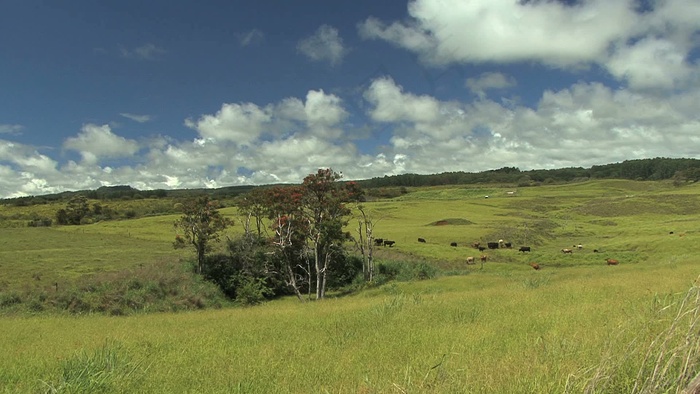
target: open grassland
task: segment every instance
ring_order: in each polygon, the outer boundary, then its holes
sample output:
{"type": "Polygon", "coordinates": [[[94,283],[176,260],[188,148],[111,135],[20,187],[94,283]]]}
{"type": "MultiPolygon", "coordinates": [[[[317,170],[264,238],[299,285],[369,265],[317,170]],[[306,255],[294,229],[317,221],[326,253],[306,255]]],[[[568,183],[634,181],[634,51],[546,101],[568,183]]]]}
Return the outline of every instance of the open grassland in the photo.
{"type": "MultiPolygon", "coordinates": [[[[522,188],[461,186],[417,189],[395,200],[364,203],[376,223],[374,236],[397,241],[394,247],[378,247],[377,258],[423,261],[460,274],[420,282],[390,283],[352,295],[303,304],[293,299],[277,300],[258,307],[112,317],[98,315],[74,317],[40,314],[34,316],[14,315],[0,318],[0,355],[0,391],[11,392],[400,393],[515,393],[644,392],[635,388],[635,381],[655,376],[654,365],[670,365],[666,373],[683,379],[648,392],[673,392],[700,371],[696,356],[700,347],[697,297],[682,305],[700,272],[700,189],[696,184],[680,188],[661,182],[599,181],[576,184],[522,188]],[[466,257],[480,255],[470,244],[501,240],[514,242],[514,249],[485,250],[489,262],[466,267],[466,257]],[[584,248],[565,255],[560,250],[580,244],[584,248]],[[620,260],[619,266],[605,266],[605,257],[620,260]],[[517,252],[518,246],[531,246],[531,253],[517,252]],[[536,262],[543,268],[535,272],[527,263],[536,262]]],[[[82,273],[121,269],[163,259],[186,257],[186,252],[172,250],[174,215],[46,229],[1,229],[0,279],[8,287],[43,281],[45,277],[75,277],[82,273]]],[[[233,216],[236,212],[229,207],[223,213],[233,216]]],[[[354,232],[355,222],[351,221],[348,230],[354,232]]]]}

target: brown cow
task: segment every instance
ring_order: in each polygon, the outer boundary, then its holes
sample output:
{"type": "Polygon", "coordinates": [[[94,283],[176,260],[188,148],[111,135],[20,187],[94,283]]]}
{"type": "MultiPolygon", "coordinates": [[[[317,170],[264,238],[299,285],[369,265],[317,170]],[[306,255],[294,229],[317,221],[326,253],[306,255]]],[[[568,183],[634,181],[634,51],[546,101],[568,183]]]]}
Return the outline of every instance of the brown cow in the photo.
{"type": "Polygon", "coordinates": [[[539,264],[533,262],[529,263],[529,264],[532,268],[536,270],[540,270],[540,268],[541,268],[539,264]]]}
{"type": "Polygon", "coordinates": [[[482,263],[486,262],[488,258],[488,256],[486,255],[481,255],[480,259],[482,263]]]}
{"type": "Polygon", "coordinates": [[[474,264],[474,257],[472,256],[468,256],[470,257],[467,257],[466,261],[467,265],[471,265],[474,264]]]}
{"type": "Polygon", "coordinates": [[[619,263],[619,261],[617,260],[608,258],[607,260],[606,258],[606,261],[608,265],[618,265],[619,263]]]}
{"type": "Polygon", "coordinates": [[[565,248],[561,250],[564,254],[572,254],[573,252],[573,250],[571,249],[565,248]]]}

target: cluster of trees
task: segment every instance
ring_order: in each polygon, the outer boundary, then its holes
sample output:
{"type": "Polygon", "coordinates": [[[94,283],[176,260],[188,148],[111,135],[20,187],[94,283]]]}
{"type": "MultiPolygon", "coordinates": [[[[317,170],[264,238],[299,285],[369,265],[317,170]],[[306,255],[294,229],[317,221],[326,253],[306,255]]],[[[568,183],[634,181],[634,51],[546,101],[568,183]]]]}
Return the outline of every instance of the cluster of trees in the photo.
{"type": "Polygon", "coordinates": [[[68,201],[65,208],[59,209],[56,213],[56,222],[61,225],[75,225],[86,224],[102,220],[108,220],[113,218],[115,213],[111,208],[100,203],[96,202],[90,206],[87,196],[82,195],[76,195],[68,201]]]}
{"type": "Polygon", "coordinates": [[[349,204],[363,201],[363,192],[356,182],[340,182],[341,175],[330,169],[321,169],[317,173],[308,175],[301,185],[256,188],[237,201],[237,208],[245,219],[243,236],[227,240],[227,253],[209,254],[211,244],[231,222],[218,213],[216,202],[205,195],[183,205],[183,215],[174,225],[181,233],[175,237],[175,247],[193,247],[197,256],[197,271],[220,286],[231,297],[249,303],[263,298],[293,293],[302,301],[309,298],[323,299],[328,289],[350,283],[364,270],[366,279],[371,280],[373,268],[371,253],[373,242],[371,233],[372,219],[364,213],[359,221],[358,232],[363,258],[350,256],[343,244],[353,238],[350,233],[344,232],[352,213],[349,204]]]}

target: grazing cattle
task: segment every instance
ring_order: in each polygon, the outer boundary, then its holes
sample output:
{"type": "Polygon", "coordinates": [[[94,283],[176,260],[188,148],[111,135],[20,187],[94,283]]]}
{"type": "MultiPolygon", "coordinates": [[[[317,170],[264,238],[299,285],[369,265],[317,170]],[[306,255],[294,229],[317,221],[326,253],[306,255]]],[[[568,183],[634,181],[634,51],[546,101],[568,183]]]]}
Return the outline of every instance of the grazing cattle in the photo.
{"type": "Polygon", "coordinates": [[[423,238],[418,238],[418,242],[422,243],[426,243],[426,240],[423,238]]]}
{"type": "Polygon", "coordinates": [[[382,238],[378,238],[374,240],[375,244],[375,245],[379,246],[383,245],[384,240],[382,238]]]}
{"type": "Polygon", "coordinates": [[[498,242],[488,242],[487,245],[489,249],[498,249],[499,247],[499,246],[498,242]]]}
{"type": "Polygon", "coordinates": [[[466,261],[467,265],[471,265],[474,264],[474,257],[472,256],[468,256],[470,257],[467,257],[466,261]]]}
{"type": "Polygon", "coordinates": [[[579,250],[582,250],[583,249],[583,245],[581,244],[579,244],[575,247],[579,250]]]}
{"type": "Polygon", "coordinates": [[[527,246],[521,246],[519,249],[520,252],[531,252],[531,247],[527,246]]]}
{"type": "Polygon", "coordinates": [[[478,250],[482,252],[487,249],[487,248],[483,246],[479,246],[478,249],[478,250]]]}
{"type": "Polygon", "coordinates": [[[671,234],[671,235],[675,233],[672,231],[670,231],[669,234],[671,234]]]}
{"type": "Polygon", "coordinates": [[[387,246],[392,247],[395,243],[395,241],[388,240],[384,240],[383,243],[384,246],[387,246]]]}
{"type": "Polygon", "coordinates": [[[512,243],[510,242],[505,242],[504,244],[505,248],[512,248],[512,243]]]}
{"type": "Polygon", "coordinates": [[[480,259],[482,263],[486,262],[488,260],[488,256],[486,255],[481,255],[480,259]]]}
{"type": "Polygon", "coordinates": [[[476,242],[472,244],[473,249],[474,248],[478,248],[477,249],[480,247],[480,243],[478,242],[476,242]]]}
{"type": "Polygon", "coordinates": [[[455,242],[451,242],[450,246],[455,247],[457,247],[457,243],[455,242]]]}
{"type": "Polygon", "coordinates": [[[541,268],[539,264],[533,262],[529,263],[529,264],[532,268],[536,270],[540,270],[540,268],[541,268]]]}
{"type": "Polygon", "coordinates": [[[610,258],[606,259],[607,265],[618,265],[619,263],[619,261],[614,259],[608,259],[610,258]]]}
{"type": "Polygon", "coordinates": [[[510,196],[513,196],[515,193],[515,191],[507,191],[506,194],[510,196]]]}
{"type": "Polygon", "coordinates": [[[598,249],[594,249],[593,252],[595,253],[599,253],[599,250],[598,249]]]}
{"type": "Polygon", "coordinates": [[[562,251],[564,254],[572,254],[573,252],[573,250],[571,249],[566,248],[562,249],[562,251]]]}
{"type": "Polygon", "coordinates": [[[502,239],[501,239],[498,241],[499,247],[504,247],[504,242],[506,242],[502,239]]]}

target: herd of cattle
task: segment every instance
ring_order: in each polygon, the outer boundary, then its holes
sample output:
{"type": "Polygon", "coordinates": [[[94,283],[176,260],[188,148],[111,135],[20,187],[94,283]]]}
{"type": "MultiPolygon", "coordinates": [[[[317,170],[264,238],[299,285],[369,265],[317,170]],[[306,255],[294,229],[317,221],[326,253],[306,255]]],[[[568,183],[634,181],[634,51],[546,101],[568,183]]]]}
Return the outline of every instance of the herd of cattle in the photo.
{"type": "MultiPolygon", "coordinates": [[[[470,245],[481,252],[483,252],[488,249],[492,250],[505,248],[506,249],[512,249],[512,243],[501,240],[497,242],[487,242],[485,247],[479,242],[475,242],[470,245]]],[[[374,242],[376,246],[385,246],[392,247],[396,243],[395,241],[381,238],[376,238],[374,242]]],[[[573,254],[574,250],[583,250],[583,244],[577,244],[570,248],[564,248],[560,250],[564,254],[573,254]]],[[[619,261],[615,259],[607,258],[605,260],[608,265],[618,265],[619,261]]],[[[476,257],[470,256],[466,258],[466,265],[475,264],[476,257]]],[[[518,250],[520,252],[531,252],[531,246],[520,246],[518,250]]],[[[528,264],[535,270],[540,270],[541,266],[537,263],[532,262],[528,264]]],[[[488,260],[488,255],[482,254],[479,258],[482,264],[488,260]]],[[[418,243],[425,243],[427,242],[425,238],[418,238],[418,243]]],[[[457,242],[451,242],[449,246],[454,247],[458,246],[457,242]]],[[[593,252],[598,253],[599,249],[594,249],[593,252]]]]}

